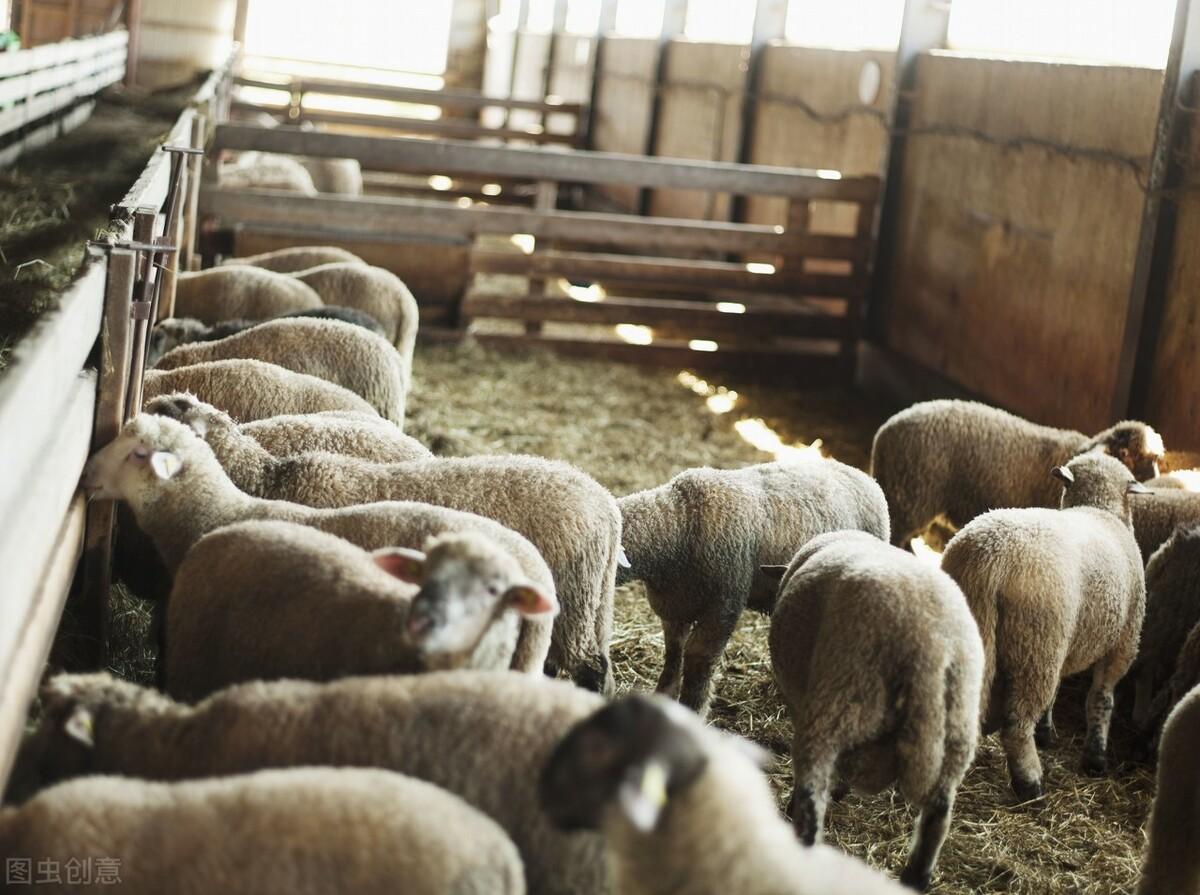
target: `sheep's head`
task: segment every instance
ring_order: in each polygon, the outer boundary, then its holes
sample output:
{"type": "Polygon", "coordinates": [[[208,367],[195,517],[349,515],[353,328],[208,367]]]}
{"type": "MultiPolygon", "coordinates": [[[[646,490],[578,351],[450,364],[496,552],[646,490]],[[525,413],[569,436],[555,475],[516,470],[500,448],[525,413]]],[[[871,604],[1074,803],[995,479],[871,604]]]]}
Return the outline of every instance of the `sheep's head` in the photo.
{"type": "Polygon", "coordinates": [[[148,365],[154,367],[163,356],[174,348],[200,339],[208,329],[207,325],[198,320],[190,318],[168,318],[157,324],[151,332],[149,344],[148,365]]]}
{"type": "Polygon", "coordinates": [[[173,419],[187,426],[202,438],[207,438],[210,432],[226,432],[235,428],[236,424],[230,416],[217,408],[200,400],[192,394],[181,392],[157,396],[145,404],[144,412],[173,419]]]}
{"type": "Polygon", "coordinates": [[[1062,509],[1084,506],[1107,510],[1127,521],[1130,521],[1129,495],[1149,492],[1133,476],[1129,469],[1116,459],[1104,454],[1091,453],[1078,456],[1064,466],[1054,468],[1051,473],[1065,484],[1061,504],[1062,509]]]}
{"type": "Polygon", "coordinates": [[[442,535],[430,541],[425,552],[401,548],[388,548],[374,552],[375,563],[393,576],[420,587],[409,608],[408,637],[428,667],[444,668],[460,666],[477,646],[496,617],[510,607],[523,616],[552,616],[558,612],[559,606],[555,595],[529,581],[517,561],[491,540],[474,533],[442,535]]]}
{"type": "Polygon", "coordinates": [[[1165,450],[1161,436],[1149,425],[1135,421],[1123,421],[1098,434],[1084,446],[1083,452],[1102,453],[1116,458],[1130,470],[1138,481],[1146,481],[1158,475],[1158,464],[1164,458],[1165,450]]]}
{"type": "Polygon", "coordinates": [[[84,468],[80,486],[92,497],[132,501],[143,495],[148,487],[173,479],[183,470],[189,445],[197,442],[197,436],[187,426],[166,417],[142,413],[131,420],[114,440],[94,454],[84,468]]]}

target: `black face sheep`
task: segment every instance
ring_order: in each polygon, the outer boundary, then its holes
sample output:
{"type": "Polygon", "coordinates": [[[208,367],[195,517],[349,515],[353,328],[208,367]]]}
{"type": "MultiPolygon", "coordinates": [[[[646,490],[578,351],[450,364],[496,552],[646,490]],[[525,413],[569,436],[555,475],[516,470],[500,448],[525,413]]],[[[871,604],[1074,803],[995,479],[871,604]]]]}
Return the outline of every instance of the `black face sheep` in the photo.
{"type": "Polygon", "coordinates": [[[42,786],[82,774],[107,773],[166,780],[228,775],[263,769],[317,765],[384,768],[419,778],[451,792],[498,823],[515,843],[525,865],[528,890],[535,895],[606,895],[611,892],[600,836],[556,831],[537,805],[537,779],[551,751],[574,723],[601,707],[602,699],[569,683],[510,672],[449,671],[418,675],[351,678],[324,684],[296,681],[244,684],[225,689],[191,708],[106,674],[56,676],[42,689],[42,721],[25,739],[18,756],[11,797],[20,798],[42,786]]]}
{"type": "Polygon", "coordinates": [[[386,269],[357,263],[329,263],[299,271],[291,275],[298,281],[312,288],[324,303],[354,308],[368,313],[379,322],[411,370],[413,354],[419,319],[418,305],[407,285],[398,277],[386,269]]]}
{"type": "Polygon", "coordinates": [[[900,881],[921,891],[927,888],[948,827],[957,789],[973,759],[978,737],[983,650],[976,624],[957,585],[945,574],[915,556],[867,534],[847,531],[819,535],[801,548],[783,574],[778,601],[772,614],[769,640],[774,675],[794,722],[792,756],[795,785],[791,815],[798,835],[810,845],[820,837],[831,787],[838,771],[855,787],[873,793],[895,783],[907,802],[919,809],[910,854],[900,881]]]}
{"type": "MultiPolygon", "coordinates": [[[[489,518],[430,505],[410,502],[383,502],[337,509],[314,509],[282,501],[261,500],[242,493],[230,480],[207,445],[191,428],[171,418],[141,413],[126,425],[119,437],[92,456],[84,470],[82,485],[91,496],[125,501],[132,511],[139,526],[152,540],[169,573],[175,573],[188,550],[209,531],[238,522],[257,519],[293,522],[338,535],[365,549],[399,546],[420,549],[430,537],[446,533],[476,532],[492,540],[519,562],[527,578],[546,593],[554,593],[553,577],[540,554],[524,537],[489,518]]],[[[539,644],[550,640],[550,620],[530,619],[522,627],[518,649],[519,656],[535,655],[539,644]]]]}
{"type": "Polygon", "coordinates": [[[271,363],[300,374],[310,375],[341,386],[360,396],[385,419],[402,426],[409,381],[409,368],[386,339],[359,327],[339,321],[302,318],[290,318],[268,321],[218,340],[181,345],[164,355],[156,365],[158,370],[170,370],[223,360],[250,359],[271,363]]]}
{"type": "MultiPolygon", "coordinates": [[[[551,617],[558,610],[555,596],[527,580],[519,564],[491,541],[475,533],[449,534],[431,539],[424,552],[402,548],[380,549],[372,555],[336,536],[286,521],[249,521],[221,528],[200,539],[180,564],[167,607],[165,689],[175,698],[192,701],[233,683],[289,677],[314,680],[381,673],[410,673],[432,668],[506,669],[512,666],[522,615],[551,617]]],[[[545,645],[541,655],[518,669],[541,675],[545,645]]]]}
{"type": "Polygon", "coordinates": [[[631,895],[871,895],[906,891],[857,860],[822,846],[804,849],[778,813],[770,788],[759,766],[756,746],[705,726],[693,713],[661,697],[634,695],[610,704],[576,725],[552,753],[541,774],[538,799],[557,827],[570,831],[601,831],[607,848],[615,892],[631,895]]]}
{"type": "Polygon", "coordinates": [[[196,364],[171,370],[146,370],[144,382],[144,402],[163,394],[188,392],[223,410],[241,423],[291,413],[311,413],[336,410],[357,412],[378,416],[378,412],[363,398],[346,388],[318,377],[293,371],[272,363],[250,359],[228,359],[196,364]]]}
{"type": "MultiPolygon", "coordinates": [[[[210,325],[191,318],[167,318],[156,324],[151,334],[147,362],[148,366],[154,366],[165,353],[178,346],[200,341],[213,341],[245,330],[264,322],[263,320],[245,319],[233,319],[210,325]]],[[[379,335],[384,335],[383,327],[368,314],[354,309],[334,306],[325,306],[317,308],[285,313],[268,319],[272,320],[296,317],[337,320],[359,326],[379,335]]]]}
{"type": "Polygon", "coordinates": [[[1196,756],[1200,746],[1200,688],[1195,688],[1178,703],[1167,722],[1162,737],[1157,769],[1157,791],[1148,827],[1149,840],[1137,895],[1196,895],[1200,892],[1200,776],[1197,772],[1196,756]]]}
{"type": "Polygon", "coordinates": [[[429,459],[397,464],[376,464],[331,454],[302,454],[287,458],[272,457],[222,413],[207,405],[178,399],[161,409],[188,425],[205,439],[234,484],[253,496],[317,507],[335,507],[389,500],[417,501],[489,517],[523,535],[539,550],[553,574],[562,612],[555,624],[550,651],[550,664],[571,673],[580,685],[610,693],[613,679],[607,655],[611,636],[614,584],[621,545],[621,519],[615,501],[604,487],[569,464],[533,457],[508,455],[429,459]]]}
{"type": "Polygon", "coordinates": [[[1089,773],[1103,773],[1114,688],[1135,659],[1144,612],[1145,584],[1141,561],[1131,527],[1128,493],[1144,488],[1120,462],[1106,455],[1086,454],[1054,470],[1065,483],[1061,511],[1041,508],[996,510],[978,517],[954,536],[943,555],[942,568],[960,585],[979,627],[984,646],[983,712],[985,734],[1000,729],[1014,791],[1024,801],[1042,795],[1042,771],[1035,744],[1035,725],[1049,714],[1061,678],[1091,669],[1093,682],[1087,698],[1087,730],[1082,767],[1089,773]]]}
{"type": "Polygon", "coordinates": [[[1164,452],[1161,438],[1152,428],[1141,422],[1121,422],[1090,438],[1082,433],[1037,425],[999,409],[975,402],[942,400],[917,403],[889,418],[876,433],[872,447],[871,470],[887,497],[891,520],[892,543],[904,547],[940,515],[959,528],[987,510],[1011,507],[1057,507],[1059,493],[1045,472],[1084,452],[1097,451],[1116,457],[1130,469],[1138,480],[1153,478],[1164,452]]]}
{"type": "Polygon", "coordinates": [[[110,886],[129,895],[224,893],[228,895],[395,893],[399,884],[406,893],[521,894],[526,890],[518,851],[500,827],[456,797],[428,783],[379,769],[295,768],[199,781],[160,783],[105,776],[88,777],[48,789],[18,808],[0,809],[0,851],[6,858],[9,883],[21,888],[14,872],[27,865],[29,883],[42,880],[42,868],[50,867],[58,878],[53,891],[83,893],[110,886]]]}
{"type": "Polygon", "coordinates": [[[354,263],[365,264],[363,259],[344,249],[333,246],[297,246],[262,253],[250,256],[232,258],[223,262],[223,266],[235,265],[256,267],[280,273],[291,273],[330,263],[354,263]]]}
{"type": "Polygon", "coordinates": [[[707,708],[714,669],[745,607],[770,613],[777,583],[761,574],[761,565],[788,563],[797,549],[814,536],[831,530],[860,529],[886,540],[889,534],[886,501],[878,486],[865,473],[833,460],[766,463],[737,470],[695,469],[682,472],[665,484],[618,500],[623,522],[622,542],[630,567],[619,572],[618,581],[644,580],[649,603],[664,625],[665,659],[657,689],[702,712],[707,708]]]}
{"type": "Polygon", "coordinates": [[[229,266],[194,272],[181,272],[177,275],[174,313],[180,317],[193,318],[209,324],[236,318],[261,319],[291,311],[314,309],[325,304],[314,289],[290,276],[255,267],[229,266]]]}

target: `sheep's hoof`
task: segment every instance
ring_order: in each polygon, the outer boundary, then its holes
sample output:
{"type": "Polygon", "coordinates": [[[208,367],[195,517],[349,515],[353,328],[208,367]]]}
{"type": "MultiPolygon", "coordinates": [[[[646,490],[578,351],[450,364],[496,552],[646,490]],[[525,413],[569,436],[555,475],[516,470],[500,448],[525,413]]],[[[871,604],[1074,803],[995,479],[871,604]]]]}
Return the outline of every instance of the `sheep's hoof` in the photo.
{"type": "Polygon", "coordinates": [[[931,873],[920,869],[909,866],[904,869],[900,876],[899,880],[902,885],[920,892],[928,891],[931,881],[931,873]]]}
{"type": "Polygon", "coordinates": [[[1081,764],[1082,772],[1089,776],[1098,777],[1107,775],[1107,763],[1104,755],[1091,752],[1085,752],[1083,756],[1081,764]]]}
{"type": "Polygon", "coordinates": [[[1041,779],[1027,779],[1014,775],[1011,780],[1013,789],[1020,803],[1040,801],[1045,796],[1041,779]]]}

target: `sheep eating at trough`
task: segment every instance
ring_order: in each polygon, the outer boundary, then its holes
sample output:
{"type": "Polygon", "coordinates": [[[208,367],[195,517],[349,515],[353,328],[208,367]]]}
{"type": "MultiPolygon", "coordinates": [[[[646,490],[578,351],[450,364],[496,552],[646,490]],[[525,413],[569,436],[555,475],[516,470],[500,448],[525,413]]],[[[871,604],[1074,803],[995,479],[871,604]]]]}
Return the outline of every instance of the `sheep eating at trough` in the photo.
{"type": "Polygon", "coordinates": [[[1083,770],[1096,775],[1106,770],[1106,746],[1113,705],[1113,689],[1135,660],[1145,607],[1145,579],[1131,521],[1129,493],[1145,489],[1119,460],[1103,454],[1086,454],[1053,471],[1064,484],[1060,511],[1041,508],[995,510],[977,517],[953,537],[943,555],[942,568],[960,585],[978,625],[984,646],[983,694],[981,703],[984,733],[1000,730],[1013,788],[1023,802],[1043,796],[1042,770],[1035,743],[1035,727],[1042,721],[1041,739],[1049,736],[1051,708],[1061,679],[1091,669],[1092,683],[1087,699],[1087,733],[1084,746],[1083,770]]]}
{"type": "Polygon", "coordinates": [[[803,546],[782,573],[780,592],[771,620],[769,640],[773,672],[793,722],[792,762],[795,783],[791,811],[797,834],[810,845],[821,837],[828,797],[837,774],[860,789],[873,794],[895,783],[907,802],[919,809],[909,857],[900,881],[924,892],[949,827],[956,792],[975,755],[984,654],[979,632],[961,591],[950,577],[915,556],[863,532],[843,531],[819,535],[803,546]]]}
{"type": "Polygon", "coordinates": [[[816,458],[749,466],[739,470],[691,469],[680,473],[664,485],[620,498],[622,542],[630,567],[618,570],[618,583],[641,579],[645,584],[648,601],[664,627],[665,663],[656,688],[703,714],[708,706],[714,670],[742,613],[747,607],[769,614],[774,604],[776,582],[763,574],[760,566],[789,562],[797,549],[818,533],[843,529],[860,529],[886,541],[890,530],[885,496],[873,480],[859,470],[831,459],[816,458]]]}
{"type": "Polygon", "coordinates": [[[942,516],[958,529],[988,510],[1015,507],[1058,507],[1058,492],[1054,482],[1048,480],[1046,470],[1066,464],[1072,457],[1088,452],[1106,453],[1123,462],[1139,481],[1155,477],[1165,448],[1157,432],[1142,422],[1122,421],[1090,438],[1078,432],[1037,425],[1005,411],[976,402],[939,400],[916,404],[892,416],[877,430],[871,450],[871,472],[886,494],[890,513],[892,544],[905,547],[933,521],[942,516]]]}
{"type": "Polygon", "coordinates": [[[192,318],[211,325],[230,319],[262,319],[293,311],[318,309],[325,303],[312,287],[288,275],[250,266],[225,266],[196,272],[181,272],[177,275],[174,314],[179,317],[192,318]]]}
{"type": "Polygon", "coordinates": [[[347,250],[334,246],[295,246],[248,256],[230,258],[222,262],[222,266],[251,266],[280,273],[291,273],[330,263],[351,263],[366,264],[363,259],[347,250]]]}

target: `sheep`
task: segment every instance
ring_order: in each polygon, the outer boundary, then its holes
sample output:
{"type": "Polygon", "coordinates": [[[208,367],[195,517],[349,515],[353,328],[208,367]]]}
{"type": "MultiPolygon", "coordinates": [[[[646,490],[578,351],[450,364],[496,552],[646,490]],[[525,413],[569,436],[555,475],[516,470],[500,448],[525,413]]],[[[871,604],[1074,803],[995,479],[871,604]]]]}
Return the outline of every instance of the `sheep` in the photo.
{"type": "Polygon", "coordinates": [[[284,155],[255,152],[243,152],[235,162],[220,164],[217,181],[221,187],[234,190],[277,190],[315,196],[318,192],[312,175],[308,169],[297,160],[284,155]]]}
{"type": "Polygon", "coordinates": [[[318,293],[311,286],[288,275],[250,266],[228,266],[193,272],[177,273],[174,313],[180,317],[195,318],[206,324],[215,324],[225,320],[238,318],[261,319],[292,311],[311,310],[322,307],[324,303],[318,293]]]}
{"type": "Polygon", "coordinates": [[[608,705],[576,724],[559,743],[544,766],[538,781],[538,801],[556,827],[581,836],[601,832],[607,849],[614,891],[627,895],[728,895],[882,895],[907,891],[857,860],[825,846],[802,847],[779,814],[770,788],[760,768],[761,752],[746,741],[705,726],[697,716],[664,697],[632,695],[608,705]]]}
{"type": "Polygon", "coordinates": [[[942,568],[960,585],[978,625],[984,645],[982,716],[985,734],[1000,729],[1014,792],[1023,802],[1042,797],[1042,769],[1035,746],[1035,724],[1040,739],[1047,740],[1051,729],[1050,712],[1061,678],[1091,669],[1092,685],[1087,698],[1087,730],[1082,763],[1085,773],[1104,774],[1107,736],[1113,705],[1113,689],[1135,659],[1145,606],[1145,584],[1141,560],[1132,529],[1128,494],[1145,489],[1119,460],[1106,455],[1088,453],[1053,471],[1065,484],[1060,510],[1037,508],[995,510],[974,519],[953,537],[942,557],[942,568]]]}
{"type": "Polygon", "coordinates": [[[1165,893],[1192,895],[1200,892],[1200,799],[1195,757],[1200,745],[1200,687],[1196,687],[1179,702],[1167,721],[1160,748],[1157,775],[1157,790],[1148,826],[1148,844],[1136,895],[1161,895],[1165,893]]]}
{"type": "Polygon", "coordinates": [[[18,808],[0,809],[0,850],[8,861],[9,884],[20,882],[11,871],[22,862],[57,867],[61,874],[54,891],[82,892],[112,884],[123,893],[246,893],[394,893],[399,882],[405,892],[521,895],[525,891],[523,871],[516,848],[498,825],[454,796],[431,784],[380,769],[294,768],[207,780],[166,783],[97,776],[72,781],[45,791],[18,808]],[[92,862],[88,880],[71,879],[66,869],[86,858],[92,862]]]}
{"type": "Polygon", "coordinates": [[[159,360],[156,369],[167,370],[220,360],[249,359],[268,362],[292,371],[313,376],[343,387],[362,397],[385,419],[402,427],[408,386],[408,369],[395,349],[383,337],[342,321],[299,318],[271,320],[219,340],[182,345],[170,351],[159,360]]]}
{"type": "Polygon", "coordinates": [[[143,397],[145,402],[163,394],[188,392],[222,409],[242,423],[291,413],[309,413],[334,410],[352,411],[378,417],[377,411],[364,399],[348,389],[315,376],[292,371],[278,365],[252,359],[230,359],[213,361],[167,370],[147,370],[144,379],[143,397]]]}
{"type": "Polygon", "coordinates": [[[887,502],[877,485],[861,471],[829,459],[818,458],[756,465],[737,470],[693,469],[684,471],[663,485],[618,499],[623,522],[622,544],[631,567],[619,571],[617,581],[644,580],[648,601],[664,626],[665,660],[657,688],[703,714],[710,700],[712,674],[744,608],[770,613],[775,595],[774,583],[762,576],[760,565],[788,562],[799,547],[817,534],[838,529],[862,529],[885,540],[888,536],[887,502]]]}
{"type": "Polygon", "coordinates": [[[834,770],[840,770],[853,786],[875,793],[896,782],[907,802],[920,810],[902,883],[925,891],[947,832],[957,789],[973,759],[977,742],[983,651],[980,635],[960,589],[947,575],[913,555],[863,532],[841,531],[817,536],[800,549],[787,567],[770,567],[784,577],[771,619],[769,641],[773,672],[792,717],[794,792],[791,812],[798,835],[809,845],[820,838],[834,770]]]}
{"type": "Polygon", "coordinates": [[[294,278],[315,290],[325,304],[355,308],[371,315],[383,326],[386,334],[400,352],[410,371],[419,321],[419,310],[416,300],[405,283],[389,270],[360,263],[341,263],[323,264],[291,274],[294,278]]]}
{"type": "Polygon", "coordinates": [[[621,518],[613,497],[603,486],[569,464],[533,457],[510,455],[427,459],[398,464],[375,464],[332,454],[312,453],[283,458],[273,457],[216,408],[177,396],[173,401],[156,403],[155,408],[194,429],[208,444],[234,485],[252,496],[324,508],[391,500],[415,501],[486,516],[524,535],[541,553],[553,574],[563,611],[554,627],[550,652],[551,667],[569,672],[580,685],[607,693],[613,686],[608,650],[611,637],[614,584],[621,545],[621,518]]]}
{"type": "Polygon", "coordinates": [[[376,767],[403,773],[446,789],[498,823],[514,842],[524,862],[530,895],[605,895],[611,891],[601,840],[596,834],[564,834],[553,828],[536,804],[537,776],[548,755],[570,726],[603,705],[602,698],[565,682],[510,672],[455,671],[347,679],[322,684],[298,681],[258,682],[228,687],[191,708],[107,674],[59,675],[42,687],[42,719],[21,745],[10,788],[14,799],[58,781],[85,773],[114,773],[165,781],[316,764],[349,767],[376,767]],[[82,728],[91,732],[84,742],[72,736],[82,728]]]}
{"type": "MultiPolygon", "coordinates": [[[[520,563],[526,578],[545,593],[556,593],[551,572],[534,546],[521,535],[483,516],[419,503],[394,501],[335,509],[314,509],[282,501],[263,500],[245,495],[228,478],[208,445],[187,426],[171,418],[142,413],[132,419],[113,442],[96,452],[85,466],[81,486],[94,498],[123,500],[132,511],[139,527],[149,536],[168,573],[174,575],[188,550],[205,534],[223,526],[250,519],[277,520],[307,525],[339,536],[366,550],[398,546],[420,548],[428,538],[442,533],[473,531],[487,537],[520,563]]],[[[550,621],[527,618],[520,633],[515,661],[528,668],[531,656],[542,653],[550,639],[550,621]]]]}
{"type": "MultiPolygon", "coordinates": [[[[168,694],[190,702],[236,682],[285,677],[326,680],[353,674],[410,673],[432,668],[506,669],[512,665],[521,616],[553,615],[558,609],[555,597],[527,580],[519,564],[494,543],[475,533],[447,534],[430,540],[423,553],[404,549],[383,549],[373,555],[333,535],[290,522],[250,521],[219,528],[200,539],[180,564],[167,607],[165,682],[168,694]]],[[[544,654],[518,670],[541,674],[544,654]]]]}
{"type": "Polygon", "coordinates": [[[1148,563],[1155,554],[1179,528],[1200,525],[1200,493],[1179,489],[1150,490],[1132,503],[1134,532],[1144,561],[1148,563]]]}
{"type": "Polygon", "coordinates": [[[1200,621],[1190,628],[1174,660],[1173,669],[1168,680],[1157,692],[1150,703],[1148,712],[1139,726],[1142,733],[1152,741],[1158,730],[1160,724],[1189,691],[1200,685],[1200,621]]]}
{"type": "Polygon", "coordinates": [[[362,196],[364,189],[362,170],[359,160],[348,158],[331,158],[308,156],[297,156],[295,160],[299,162],[309,173],[316,189],[320,193],[326,193],[353,196],[362,196]]]}
{"type": "MultiPolygon", "coordinates": [[[[168,351],[177,346],[199,341],[211,341],[235,334],[263,322],[262,320],[241,319],[227,320],[210,326],[192,318],[167,318],[157,324],[151,334],[146,365],[152,366],[168,351]]],[[[294,317],[308,317],[339,320],[359,326],[378,334],[383,334],[383,327],[368,314],[354,309],[331,306],[285,313],[269,319],[284,319],[294,317]]]]}
{"type": "Polygon", "coordinates": [[[1157,490],[1178,490],[1195,491],[1200,490],[1200,470],[1194,469],[1180,469],[1165,472],[1154,478],[1148,480],[1143,483],[1152,491],[1157,490]]]}
{"type": "Polygon", "coordinates": [[[1123,421],[1090,438],[1082,433],[1037,425],[1007,412],[976,402],[940,400],[916,404],[892,416],[878,429],[872,445],[871,472],[887,496],[894,545],[906,546],[940,515],[958,529],[988,510],[1012,507],[1058,507],[1058,490],[1046,477],[1046,470],[1065,464],[1072,457],[1091,451],[1108,453],[1124,462],[1139,480],[1153,478],[1164,452],[1161,437],[1146,423],[1123,421]]]}
{"type": "Polygon", "coordinates": [[[330,263],[350,263],[365,264],[366,262],[358,256],[344,249],[334,246],[296,246],[249,256],[231,258],[223,261],[222,265],[252,266],[281,273],[293,273],[330,263]]]}
{"type": "MultiPolygon", "coordinates": [[[[1150,731],[1163,716],[1162,712],[1152,716],[1151,703],[1170,678],[1178,657],[1189,632],[1200,620],[1200,527],[1178,529],[1151,557],[1146,567],[1146,607],[1139,648],[1131,673],[1137,684],[1133,720],[1144,733],[1150,731]]],[[[1138,509],[1149,497],[1139,497],[1133,501],[1135,535],[1138,509]]]]}
{"type": "MultiPolygon", "coordinates": [[[[239,424],[239,431],[250,436],[272,455],[280,457],[309,452],[320,451],[356,457],[373,462],[390,463],[431,458],[434,454],[418,440],[401,432],[393,425],[375,415],[330,411],[314,414],[287,414],[239,424]]],[[[146,406],[147,412],[153,412],[154,401],[146,406]]],[[[183,398],[182,393],[176,393],[172,398],[183,398]]]]}

